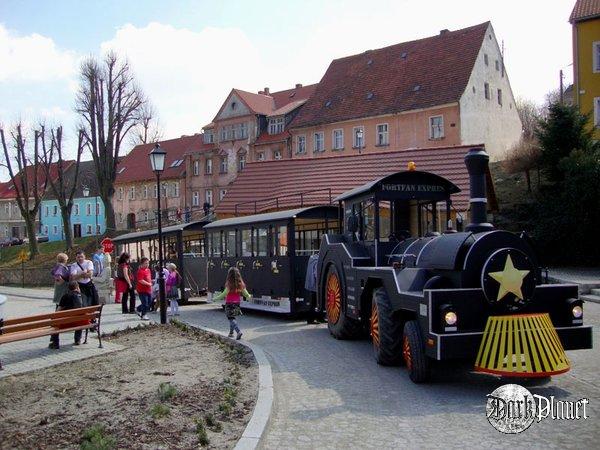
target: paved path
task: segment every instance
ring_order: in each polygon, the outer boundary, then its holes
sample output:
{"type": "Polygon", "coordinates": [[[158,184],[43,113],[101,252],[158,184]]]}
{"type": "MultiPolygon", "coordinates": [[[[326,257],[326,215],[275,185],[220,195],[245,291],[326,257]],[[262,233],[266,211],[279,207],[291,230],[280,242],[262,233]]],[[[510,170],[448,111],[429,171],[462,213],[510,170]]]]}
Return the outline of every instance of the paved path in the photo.
{"type": "MultiPolygon", "coordinates": [[[[566,447],[595,448],[600,437],[600,382],[597,375],[600,368],[600,345],[593,350],[569,352],[573,368],[569,373],[552,379],[548,384],[537,387],[525,384],[533,393],[571,400],[587,397],[590,401],[587,421],[573,422],[544,420],[518,435],[504,435],[492,428],[485,416],[486,395],[504,383],[492,377],[472,374],[464,368],[444,366],[436,381],[427,385],[414,385],[402,368],[381,368],[372,359],[370,343],[366,341],[337,341],[330,337],[325,325],[307,325],[303,322],[250,313],[240,319],[245,339],[262,347],[272,363],[275,394],[274,410],[262,445],[266,449],[293,448],[444,448],[485,447],[553,448],[566,447]]],[[[219,307],[210,304],[181,307],[181,321],[226,331],[227,322],[219,307]]],[[[600,326],[600,304],[586,304],[586,322],[600,326]]],[[[118,310],[119,305],[108,305],[108,309],[118,310]]],[[[595,341],[599,342],[600,337],[595,330],[595,341]]],[[[0,346],[0,357],[4,351],[0,346]]]]}

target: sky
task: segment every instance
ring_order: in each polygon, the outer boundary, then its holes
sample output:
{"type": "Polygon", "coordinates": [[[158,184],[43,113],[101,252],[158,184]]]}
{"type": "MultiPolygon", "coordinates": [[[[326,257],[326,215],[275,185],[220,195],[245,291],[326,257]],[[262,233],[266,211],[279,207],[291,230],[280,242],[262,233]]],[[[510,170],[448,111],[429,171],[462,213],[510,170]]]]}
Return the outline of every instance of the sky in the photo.
{"type": "Polygon", "coordinates": [[[506,68],[515,96],[542,103],[547,92],[558,88],[560,70],[564,70],[566,86],[572,81],[571,25],[567,22],[575,0],[528,1],[444,0],[372,0],[368,2],[351,0],[225,1],[173,0],[122,1],[106,0],[83,2],[76,0],[0,0],[0,123],[7,127],[19,120],[31,125],[40,122],[64,125],[68,145],[76,144],[75,131],[78,121],[74,105],[79,80],[78,71],[82,58],[99,55],[111,49],[128,58],[138,82],[156,109],[165,139],[197,133],[212,120],[231,89],[237,88],[254,92],[267,87],[274,91],[293,87],[296,83],[311,84],[320,80],[332,59],[437,34],[442,29],[454,30],[488,21],[492,22],[499,43],[504,42],[506,68]]]}

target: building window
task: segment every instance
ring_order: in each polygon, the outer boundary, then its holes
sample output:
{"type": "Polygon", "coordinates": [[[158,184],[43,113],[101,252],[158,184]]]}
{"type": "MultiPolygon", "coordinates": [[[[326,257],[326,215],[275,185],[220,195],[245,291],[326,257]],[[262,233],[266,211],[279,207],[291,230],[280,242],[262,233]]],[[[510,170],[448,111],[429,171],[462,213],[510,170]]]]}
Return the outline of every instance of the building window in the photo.
{"type": "Polygon", "coordinates": [[[86,206],[86,215],[89,216],[92,214],[92,205],[91,203],[87,203],[86,206]]]}
{"type": "Polygon", "coordinates": [[[175,182],[173,185],[173,197],[178,198],[180,193],[180,187],[179,182],[175,182]]]}
{"type": "Polygon", "coordinates": [[[275,160],[280,160],[282,159],[282,155],[280,150],[275,150],[273,156],[275,160]]]}
{"type": "Polygon", "coordinates": [[[497,96],[498,103],[501,107],[503,103],[502,96],[502,90],[500,89],[498,89],[497,96]]]}
{"type": "Polygon", "coordinates": [[[49,229],[48,225],[45,225],[43,228],[43,234],[47,236],[48,234],[49,229]]]}
{"type": "Polygon", "coordinates": [[[79,204],[74,204],[73,207],[73,213],[75,216],[79,216],[80,214],[80,208],[79,204]]]}
{"type": "Polygon", "coordinates": [[[168,194],[168,185],[165,183],[161,183],[161,195],[163,198],[167,198],[168,194]]]}
{"type": "Polygon", "coordinates": [[[440,139],[444,137],[444,131],[443,116],[434,116],[429,118],[430,127],[430,139],[440,139]]]}
{"type": "Polygon", "coordinates": [[[257,161],[261,162],[265,160],[265,156],[264,152],[260,151],[262,152],[257,152],[256,156],[257,160],[257,161]]]}
{"type": "Polygon", "coordinates": [[[484,62],[487,67],[489,64],[488,55],[486,54],[484,54],[484,62]]]}
{"type": "Polygon", "coordinates": [[[315,134],[314,132],[313,150],[315,153],[324,151],[324,133],[322,132],[316,132],[315,134]]]}
{"type": "MultiPolygon", "coordinates": [[[[49,207],[47,206],[45,206],[45,216],[48,217],[49,215],[49,207]]],[[[7,210],[6,207],[5,210],[7,210]]],[[[8,206],[7,204],[6,206],[8,206]]]]}
{"type": "Polygon", "coordinates": [[[122,187],[119,187],[118,192],[118,199],[121,200],[123,199],[123,192],[124,192],[122,187]]]}
{"type": "Polygon", "coordinates": [[[600,128],[600,97],[596,97],[595,99],[594,97],[594,123],[596,128],[600,128]]]}
{"type": "Polygon", "coordinates": [[[87,225],[86,228],[86,234],[91,235],[92,233],[92,225],[87,225]]]}
{"type": "Polygon", "coordinates": [[[597,42],[593,42],[593,72],[596,73],[600,73],[600,41],[595,41],[597,42]]]}
{"type": "Polygon", "coordinates": [[[101,233],[101,225],[99,224],[97,225],[96,226],[96,235],[100,235],[101,233]]]}
{"type": "Polygon", "coordinates": [[[353,130],[353,148],[360,148],[364,147],[365,138],[364,135],[364,129],[363,125],[358,127],[354,127],[353,130]]]}
{"type": "Polygon", "coordinates": [[[227,156],[224,156],[220,158],[220,173],[222,174],[226,174],[228,171],[228,160],[227,156]]]}
{"type": "Polygon", "coordinates": [[[195,160],[194,162],[193,160],[193,175],[195,176],[199,176],[200,172],[200,167],[199,169],[200,163],[200,161],[199,160],[195,160]]]}
{"type": "Polygon", "coordinates": [[[344,145],[343,138],[343,129],[335,129],[337,130],[333,130],[332,135],[333,133],[333,147],[331,147],[335,150],[339,150],[343,149],[344,145]]]}
{"type": "Polygon", "coordinates": [[[153,190],[153,194],[154,198],[157,198],[158,196],[158,189],[157,185],[154,185],[153,190]]]}
{"type": "Polygon", "coordinates": [[[124,217],[123,213],[119,213],[118,216],[119,222],[122,223],[124,222],[124,217]]]}
{"type": "Polygon", "coordinates": [[[135,198],[135,186],[131,186],[129,190],[129,200],[134,200],[135,198]]]}
{"type": "Polygon", "coordinates": [[[240,171],[244,170],[246,163],[246,158],[245,154],[240,154],[238,157],[238,167],[239,171],[240,171]]]}
{"type": "Polygon", "coordinates": [[[58,234],[58,227],[59,226],[55,225],[53,227],[53,234],[56,235],[58,234]]]}
{"type": "Polygon", "coordinates": [[[207,144],[212,144],[214,141],[214,137],[213,130],[205,130],[204,133],[203,138],[203,142],[207,144]]]}
{"type": "Polygon", "coordinates": [[[192,206],[199,206],[199,193],[196,191],[194,191],[192,197],[192,206]]]}
{"type": "Polygon", "coordinates": [[[227,140],[227,132],[226,127],[222,127],[220,130],[220,140],[223,141],[227,140]]]}
{"type": "Polygon", "coordinates": [[[377,145],[380,146],[384,146],[389,145],[389,140],[388,125],[387,123],[385,124],[378,124],[376,128],[377,128],[377,145]]]}
{"type": "Polygon", "coordinates": [[[100,204],[98,201],[96,204],[96,215],[100,215],[100,204]]]}
{"type": "Polygon", "coordinates": [[[227,192],[227,190],[225,189],[221,189],[219,195],[219,200],[222,200],[225,196],[227,192]]]}
{"type": "Polygon", "coordinates": [[[239,138],[244,139],[248,137],[248,126],[246,122],[239,124],[239,138]]]}
{"type": "Polygon", "coordinates": [[[484,94],[486,99],[489,100],[490,98],[490,90],[489,83],[484,83],[484,94]]]}
{"type": "Polygon", "coordinates": [[[279,117],[277,118],[270,118],[269,121],[269,129],[268,133],[271,135],[282,133],[284,130],[284,117],[279,117]]]}
{"type": "Polygon", "coordinates": [[[53,207],[53,216],[57,216],[58,214],[58,207],[59,206],[55,205],[53,207]]]}
{"type": "Polygon", "coordinates": [[[296,153],[299,154],[304,154],[306,151],[306,136],[302,135],[301,136],[297,136],[297,144],[296,153]]]}
{"type": "Polygon", "coordinates": [[[147,224],[149,221],[149,213],[146,211],[143,214],[144,220],[147,224]]]}
{"type": "MultiPolygon", "coordinates": [[[[7,217],[10,217],[11,208],[9,203],[8,203],[6,204],[5,205],[5,213],[7,217]]],[[[48,215],[48,207],[46,207],[47,213],[46,215],[48,215]]]]}
{"type": "Polygon", "coordinates": [[[205,168],[205,172],[207,175],[211,175],[212,173],[212,158],[211,160],[210,158],[206,160],[205,168]]]}
{"type": "Polygon", "coordinates": [[[145,185],[143,187],[143,198],[146,199],[148,198],[148,187],[149,186],[145,185]]]}
{"type": "Polygon", "coordinates": [[[213,194],[212,190],[208,189],[205,192],[205,201],[212,206],[213,204],[213,194]]]}
{"type": "Polygon", "coordinates": [[[495,67],[496,71],[500,71],[500,64],[498,60],[495,60],[495,67]]]}

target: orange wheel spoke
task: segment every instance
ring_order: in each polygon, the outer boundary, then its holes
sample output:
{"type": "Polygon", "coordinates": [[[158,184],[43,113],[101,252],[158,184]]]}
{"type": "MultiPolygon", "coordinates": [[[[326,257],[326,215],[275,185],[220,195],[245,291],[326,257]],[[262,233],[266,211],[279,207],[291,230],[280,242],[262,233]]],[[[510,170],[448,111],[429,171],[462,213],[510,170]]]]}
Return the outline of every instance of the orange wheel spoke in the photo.
{"type": "Polygon", "coordinates": [[[402,351],[405,362],[408,369],[410,370],[412,366],[412,361],[410,345],[407,336],[403,336],[403,342],[402,351]]]}
{"type": "Polygon", "coordinates": [[[373,345],[378,348],[380,343],[379,328],[379,322],[378,311],[376,303],[373,303],[372,308],[370,323],[370,328],[373,345]]]}
{"type": "Polygon", "coordinates": [[[326,309],[328,321],[332,324],[338,323],[341,312],[341,286],[337,274],[333,272],[328,275],[326,286],[326,309]]]}

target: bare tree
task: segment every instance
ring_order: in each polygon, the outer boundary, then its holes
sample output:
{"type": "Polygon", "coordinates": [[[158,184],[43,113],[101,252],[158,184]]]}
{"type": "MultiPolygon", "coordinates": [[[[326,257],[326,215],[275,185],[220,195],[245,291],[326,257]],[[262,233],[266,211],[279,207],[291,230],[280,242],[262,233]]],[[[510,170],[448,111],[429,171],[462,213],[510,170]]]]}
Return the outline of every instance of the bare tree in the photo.
{"type": "Polygon", "coordinates": [[[159,123],[154,107],[148,102],[141,108],[139,119],[139,123],[135,128],[131,137],[131,144],[134,146],[141,144],[155,143],[162,139],[163,135],[162,129],[159,123]]]}
{"type": "Polygon", "coordinates": [[[71,214],[74,202],[73,201],[74,195],[77,189],[79,177],[81,157],[86,144],[84,131],[79,129],[74,173],[72,177],[67,179],[63,176],[59,176],[54,179],[51,174],[51,170],[57,170],[62,175],[70,165],[63,159],[63,131],[62,126],[50,130],[51,140],[49,148],[46,147],[45,131],[42,125],[42,151],[40,157],[40,162],[44,170],[51,189],[58,202],[60,208],[67,251],[74,247],[72,227],[71,226],[71,214]]]}
{"type": "Polygon", "coordinates": [[[9,132],[11,140],[7,142],[4,129],[0,126],[0,135],[4,156],[4,165],[7,169],[14,189],[17,204],[26,226],[27,235],[29,239],[30,260],[39,254],[36,232],[36,220],[47,182],[46,175],[39,163],[40,144],[42,139],[43,130],[34,130],[34,144],[33,153],[28,149],[26,140],[23,131],[22,123],[18,122],[9,132]]]}
{"type": "Polygon", "coordinates": [[[93,56],[82,62],[80,86],[76,102],[76,110],[82,117],[84,136],[93,158],[97,172],[99,193],[105,205],[107,231],[115,231],[115,215],[111,200],[115,192],[114,185],[122,144],[129,132],[139,124],[141,111],[146,102],[145,97],[135,82],[131,69],[127,61],[118,57],[115,52],[109,52],[100,63],[93,56]]]}

